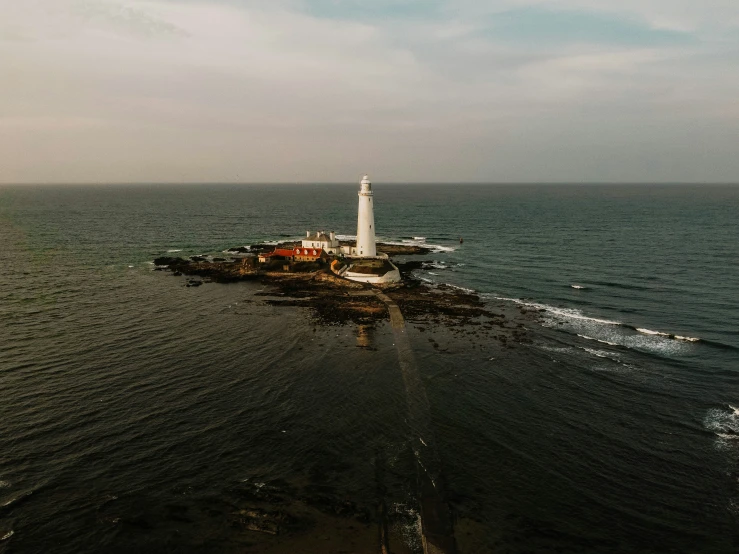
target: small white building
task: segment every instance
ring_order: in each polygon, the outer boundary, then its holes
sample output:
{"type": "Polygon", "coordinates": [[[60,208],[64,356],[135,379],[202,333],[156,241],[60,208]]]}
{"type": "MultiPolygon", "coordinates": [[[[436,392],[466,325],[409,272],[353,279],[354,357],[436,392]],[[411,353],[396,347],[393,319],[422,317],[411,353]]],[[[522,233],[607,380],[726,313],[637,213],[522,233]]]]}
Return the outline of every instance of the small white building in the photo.
{"type": "Polygon", "coordinates": [[[317,231],[314,235],[310,231],[306,231],[306,238],[302,240],[302,248],[312,248],[324,250],[327,254],[334,255],[338,254],[342,251],[334,230],[327,234],[323,231],[317,231]]]}

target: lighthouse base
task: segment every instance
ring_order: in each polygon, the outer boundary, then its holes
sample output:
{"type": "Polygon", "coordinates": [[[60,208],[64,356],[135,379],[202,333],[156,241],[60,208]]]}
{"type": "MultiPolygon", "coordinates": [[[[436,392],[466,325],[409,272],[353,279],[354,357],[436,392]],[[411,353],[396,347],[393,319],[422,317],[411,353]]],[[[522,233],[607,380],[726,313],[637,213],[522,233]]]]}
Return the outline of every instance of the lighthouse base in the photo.
{"type": "Polygon", "coordinates": [[[353,281],[362,282],[372,284],[387,284],[399,282],[401,278],[399,270],[396,266],[385,257],[380,257],[368,258],[364,257],[356,260],[350,260],[350,264],[342,270],[339,275],[353,281]]]}

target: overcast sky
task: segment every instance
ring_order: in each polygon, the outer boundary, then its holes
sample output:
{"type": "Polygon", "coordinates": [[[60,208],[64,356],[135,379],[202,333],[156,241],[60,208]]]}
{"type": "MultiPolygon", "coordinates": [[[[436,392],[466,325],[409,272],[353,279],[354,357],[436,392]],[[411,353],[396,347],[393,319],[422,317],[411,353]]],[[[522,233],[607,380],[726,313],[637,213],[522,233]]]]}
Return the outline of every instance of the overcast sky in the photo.
{"type": "Polygon", "coordinates": [[[376,181],[547,181],[739,181],[739,1],[733,0],[171,0],[0,0],[0,182],[353,182],[366,170],[376,181]]]}

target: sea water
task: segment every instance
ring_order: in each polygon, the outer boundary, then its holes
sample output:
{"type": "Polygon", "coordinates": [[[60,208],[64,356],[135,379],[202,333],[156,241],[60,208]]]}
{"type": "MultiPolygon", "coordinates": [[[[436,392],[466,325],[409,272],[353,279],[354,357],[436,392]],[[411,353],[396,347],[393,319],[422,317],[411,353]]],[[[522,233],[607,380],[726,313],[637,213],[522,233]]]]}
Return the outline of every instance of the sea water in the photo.
{"type": "MultiPolygon", "coordinates": [[[[233,246],[298,238],[308,230],[332,230],[349,238],[356,233],[356,185],[206,185],[0,186],[0,552],[125,552],[138,549],[243,552],[244,534],[225,523],[244,487],[282,486],[299,497],[326,495],[371,507],[377,500],[377,460],[383,464],[392,508],[413,514],[413,464],[409,463],[404,390],[389,326],[370,328],[371,348],[358,348],[356,326],[321,327],[303,309],[270,307],[253,295],[262,286],[247,283],[186,288],[182,280],[153,270],[152,259],[162,255],[216,255],[233,246]]],[[[537,311],[538,323],[528,323],[531,342],[502,350],[464,330],[412,323],[408,331],[426,390],[462,552],[733,552],[739,543],[739,387],[739,187],[706,185],[382,185],[375,185],[377,231],[382,241],[429,246],[419,278],[475,291],[494,307],[537,311]]],[[[409,517],[408,548],[413,549],[414,518],[409,517]]]]}

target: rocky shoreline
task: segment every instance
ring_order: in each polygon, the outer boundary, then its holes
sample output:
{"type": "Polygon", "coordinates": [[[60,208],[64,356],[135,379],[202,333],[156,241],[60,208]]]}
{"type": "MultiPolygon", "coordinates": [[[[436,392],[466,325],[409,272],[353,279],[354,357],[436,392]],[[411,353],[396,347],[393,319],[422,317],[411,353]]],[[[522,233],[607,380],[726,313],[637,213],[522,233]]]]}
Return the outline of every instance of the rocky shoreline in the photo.
{"type": "MultiPolygon", "coordinates": [[[[265,286],[266,290],[254,293],[268,305],[286,307],[299,307],[309,309],[313,318],[321,324],[336,325],[351,323],[363,325],[374,324],[388,319],[388,308],[373,292],[373,286],[348,280],[334,275],[325,264],[313,263],[295,264],[291,272],[258,268],[247,261],[254,258],[211,259],[195,256],[190,259],[164,257],[155,259],[157,270],[170,272],[175,276],[186,276],[185,286],[191,287],[210,282],[225,283],[243,281],[253,281],[265,286]]],[[[450,327],[465,327],[505,346],[517,342],[527,342],[525,322],[538,317],[536,313],[506,309],[493,311],[477,294],[447,285],[430,285],[414,277],[412,271],[422,268],[428,261],[413,260],[395,263],[400,270],[402,282],[381,287],[383,292],[397,304],[408,322],[418,325],[442,325],[450,327]]]]}

